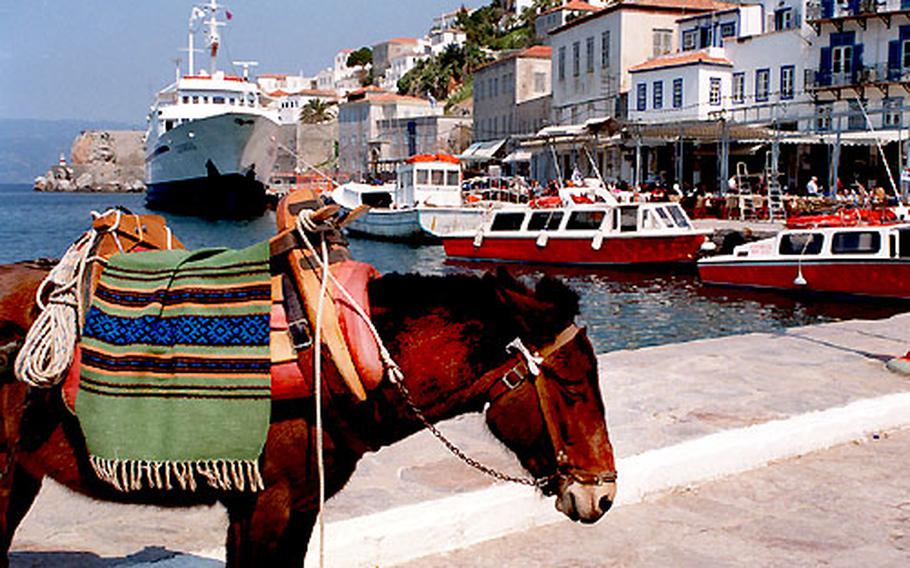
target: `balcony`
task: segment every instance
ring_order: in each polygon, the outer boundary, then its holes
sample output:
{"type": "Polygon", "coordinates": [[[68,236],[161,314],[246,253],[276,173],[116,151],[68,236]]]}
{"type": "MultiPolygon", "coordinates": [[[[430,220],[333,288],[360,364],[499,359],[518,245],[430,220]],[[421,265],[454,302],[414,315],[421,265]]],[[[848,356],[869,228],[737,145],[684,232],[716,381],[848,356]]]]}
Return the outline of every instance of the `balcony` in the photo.
{"type": "Polygon", "coordinates": [[[889,67],[887,63],[877,63],[863,66],[850,72],[835,72],[828,70],[807,69],[805,75],[805,87],[808,92],[814,95],[827,92],[833,94],[839,99],[844,89],[849,89],[854,91],[862,97],[866,88],[874,88],[879,90],[883,96],[889,96],[889,92],[892,87],[901,87],[910,93],[910,68],[889,67]]]}
{"type": "Polygon", "coordinates": [[[842,32],[846,23],[853,22],[866,31],[869,19],[879,19],[890,29],[893,17],[899,15],[910,15],[910,0],[808,0],[806,7],[806,22],[812,26],[818,35],[825,24],[832,25],[838,32],[842,32]]]}

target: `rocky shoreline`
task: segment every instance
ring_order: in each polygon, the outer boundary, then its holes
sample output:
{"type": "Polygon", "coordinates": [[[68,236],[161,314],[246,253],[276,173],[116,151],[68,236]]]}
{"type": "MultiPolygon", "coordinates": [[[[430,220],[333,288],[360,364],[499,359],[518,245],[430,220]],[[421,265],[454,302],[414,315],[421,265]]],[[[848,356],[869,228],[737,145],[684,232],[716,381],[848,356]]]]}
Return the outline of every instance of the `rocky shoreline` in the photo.
{"type": "Polygon", "coordinates": [[[141,192],[145,190],[144,177],[144,150],[143,133],[139,131],[125,131],[101,130],[82,132],[72,144],[70,162],[66,163],[62,156],[59,164],[50,167],[46,175],[35,178],[34,191],[51,192],[141,192]]]}

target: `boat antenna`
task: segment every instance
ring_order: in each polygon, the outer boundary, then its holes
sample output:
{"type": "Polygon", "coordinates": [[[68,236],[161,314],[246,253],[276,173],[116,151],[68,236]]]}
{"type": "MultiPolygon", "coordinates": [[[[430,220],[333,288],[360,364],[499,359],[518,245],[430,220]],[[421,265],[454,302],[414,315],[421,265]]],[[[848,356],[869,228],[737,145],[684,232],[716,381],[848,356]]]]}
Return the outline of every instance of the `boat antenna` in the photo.
{"type": "Polygon", "coordinates": [[[242,67],[243,71],[243,79],[248,81],[249,69],[250,67],[254,67],[259,65],[259,61],[231,61],[232,65],[238,66],[242,67]]]}
{"type": "Polygon", "coordinates": [[[854,94],[856,102],[862,112],[869,130],[872,134],[889,178],[890,183],[895,196],[897,196],[900,200],[900,193],[897,187],[880,139],[873,125],[865,107],[865,105],[858,95],[854,94]]]}
{"type": "Polygon", "coordinates": [[[600,187],[595,189],[594,193],[603,199],[606,203],[614,205],[618,203],[614,196],[607,191],[607,185],[597,164],[587,144],[583,144],[583,148],[585,153],[592,168],[600,183],[600,187]]]}
{"type": "Polygon", "coordinates": [[[187,76],[193,76],[195,72],[194,61],[194,55],[198,50],[194,46],[194,35],[196,31],[196,25],[198,21],[205,17],[205,12],[202,6],[192,6],[192,8],[188,23],[188,47],[184,49],[188,54],[188,65],[187,76]]]}

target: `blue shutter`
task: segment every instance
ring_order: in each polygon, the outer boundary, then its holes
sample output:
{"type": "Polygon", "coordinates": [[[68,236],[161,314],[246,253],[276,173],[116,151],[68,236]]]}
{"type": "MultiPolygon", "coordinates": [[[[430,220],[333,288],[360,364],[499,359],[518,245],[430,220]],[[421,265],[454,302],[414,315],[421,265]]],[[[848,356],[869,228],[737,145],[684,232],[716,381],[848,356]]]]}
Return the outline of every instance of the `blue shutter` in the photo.
{"type": "Polygon", "coordinates": [[[900,76],[902,50],[900,40],[896,40],[888,42],[888,78],[893,81],[898,80],[900,76]]]}
{"type": "Polygon", "coordinates": [[[822,47],[820,50],[820,58],[819,69],[816,75],[816,81],[818,85],[823,86],[831,85],[832,79],[831,75],[832,65],[832,55],[830,47],[822,47]]]}
{"type": "Polygon", "coordinates": [[[903,10],[910,9],[910,0],[901,0],[901,9],[903,10]]]}
{"type": "Polygon", "coordinates": [[[853,71],[852,76],[854,81],[863,75],[863,44],[856,44],[853,48],[853,71]]]}
{"type": "Polygon", "coordinates": [[[859,15],[861,10],[860,5],[860,0],[848,0],[848,7],[850,14],[855,15],[859,15]]]}
{"type": "Polygon", "coordinates": [[[822,18],[832,18],[834,14],[834,0],[821,0],[822,14],[822,18]]]}

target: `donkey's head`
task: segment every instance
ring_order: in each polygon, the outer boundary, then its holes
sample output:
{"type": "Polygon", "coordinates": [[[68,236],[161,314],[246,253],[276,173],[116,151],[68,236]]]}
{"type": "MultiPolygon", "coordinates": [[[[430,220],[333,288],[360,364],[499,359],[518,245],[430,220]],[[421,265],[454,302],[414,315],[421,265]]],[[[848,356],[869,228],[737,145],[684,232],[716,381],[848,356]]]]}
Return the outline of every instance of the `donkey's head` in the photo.
{"type": "Polygon", "coordinates": [[[616,468],[605,420],[605,410],[599,386],[596,356],[584,330],[575,326],[574,321],[578,311],[578,297],[561,282],[548,278],[541,280],[533,292],[501,271],[495,276],[500,300],[514,317],[518,339],[508,346],[514,357],[490,373],[489,405],[485,418],[493,434],[516,454],[525,468],[540,481],[540,486],[546,494],[557,496],[556,508],[572,519],[587,523],[595,522],[612,507],[616,491],[616,468]]]}

